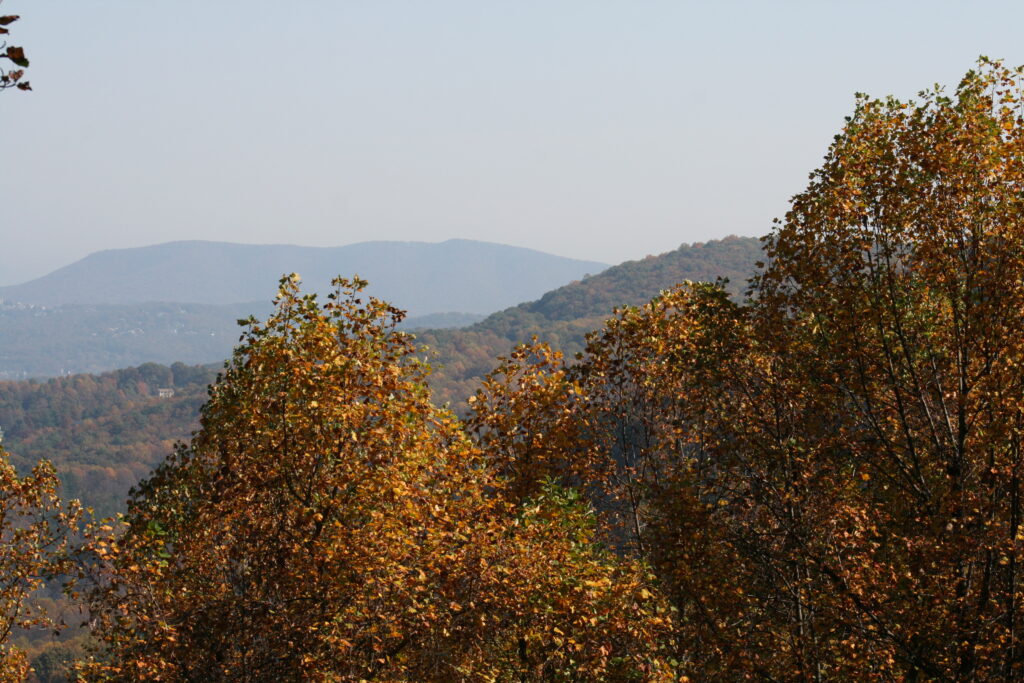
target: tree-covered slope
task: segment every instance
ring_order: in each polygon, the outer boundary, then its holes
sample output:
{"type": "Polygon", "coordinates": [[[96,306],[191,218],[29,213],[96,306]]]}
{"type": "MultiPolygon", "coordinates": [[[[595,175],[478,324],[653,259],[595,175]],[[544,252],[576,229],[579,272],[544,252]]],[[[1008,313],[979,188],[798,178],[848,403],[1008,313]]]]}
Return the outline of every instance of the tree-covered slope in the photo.
{"type": "Polygon", "coordinates": [[[85,374],[40,381],[0,382],[0,427],[3,431],[3,443],[16,467],[25,473],[42,458],[54,462],[63,483],[65,495],[80,498],[99,512],[109,514],[121,509],[129,488],[172,451],[175,441],[187,439],[197,424],[199,408],[207,398],[206,388],[217,374],[212,368],[179,364],[169,366],[151,364],[95,375],[85,374]],[[173,396],[161,396],[160,389],[173,390],[173,396]]]}
{"type": "Polygon", "coordinates": [[[482,321],[464,329],[420,331],[418,336],[422,345],[427,348],[436,370],[430,381],[436,400],[462,409],[464,399],[473,393],[480,378],[492,369],[496,357],[507,353],[518,343],[528,341],[535,336],[570,355],[582,350],[585,334],[598,327],[618,307],[641,304],[665,289],[684,281],[713,281],[719,278],[729,279],[729,290],[739,296],[761,257],[761,241],[757,238],[731,236],[724,239],[684,245],[671,252],[617,265],[598,274],[548,292],[538,300],[518,305],[491,315],[482,321]]]}

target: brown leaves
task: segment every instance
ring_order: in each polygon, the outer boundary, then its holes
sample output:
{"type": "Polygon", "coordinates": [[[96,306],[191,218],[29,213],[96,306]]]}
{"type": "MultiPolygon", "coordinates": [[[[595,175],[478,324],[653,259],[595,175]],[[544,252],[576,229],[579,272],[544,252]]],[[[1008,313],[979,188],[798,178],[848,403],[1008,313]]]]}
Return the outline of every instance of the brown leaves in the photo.
{"type": "Polygon", "coordinates": [[[1020,194],[1024,181],[1020,72],[987,62],[963,81],[954,98],[931,92],[920,105],[862,98],[848,125],[768,243],[768,269],[753,282],[753,300],[743,309],[728,305],[723,295],[698,288],[672,291],[641,308],[623,311],[593,338],[579,364],[568,368],[543,347],[522,347],[490,377],[472,405],[479,444],[497,457],[513,491],[532,491],[547,475],[585,491],[599,513],[601,534],[625,555],[648,561],[657,577],[655,586],[678,610],[676,641],[687,644],[677,657],[703,676],[746,674],[767,678],[820,677],[837,679],[1007,676],[1019,669],[1019,606],[1021,431],[1024,420],[1024,351],[1018,331],[1024,327],[1024,224],[1020,194]]]}
{"type": "Polygon", "coordinates": [[[23,67],[28,67],[29,63],[25,56],[24,50],[20,47],[8,46],[5,52],[5,56],[17,65],[23,67]]]}
{"type": "MultiPolygon", "coordinates": [[[[12,46],[0,46],[4,51],[0,55],[0,59],[8,59],[16,66],[21,68],[8,71],[0,68],[0,90],[12,87],[25,91],[32,90],[29,82],[21,80],[24,75],[24,68],[29,67],[29,62],[22,47],[12,46]]],[[[20,18],[16,15],[1,15],[0,20],[0,35],[10,34],[10,30],[6,27],[20,18]]]]}

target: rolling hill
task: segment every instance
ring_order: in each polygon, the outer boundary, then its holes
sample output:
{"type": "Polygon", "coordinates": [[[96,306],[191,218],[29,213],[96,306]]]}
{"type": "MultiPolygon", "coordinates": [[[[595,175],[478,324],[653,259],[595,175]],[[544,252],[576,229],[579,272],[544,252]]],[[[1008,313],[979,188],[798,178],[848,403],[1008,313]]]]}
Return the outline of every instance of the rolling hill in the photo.
{"type": "Polygon", "coordinates": [[[500,311],[471,326],[460,329],[420,331],[417,338],[431,350],[435,372],[429,380],[437,403],[449,403],[459,413],[465,406],[464,400],[475,391],[480,378],[494,367],[496,357],[508,353],[517,343],[526,342],[535,336],[570,355],[582,350],[587,333],[599,327],[615,308],[644,303],[665,289],[684,281],[713,281],[719,278],[728,280],[728,288],[738,298],[762,255],[760,239],[732,236],[719,240],[682,245],[674,251],[620,264],[588,278],[553,290],[536,300],[500,311]]]}

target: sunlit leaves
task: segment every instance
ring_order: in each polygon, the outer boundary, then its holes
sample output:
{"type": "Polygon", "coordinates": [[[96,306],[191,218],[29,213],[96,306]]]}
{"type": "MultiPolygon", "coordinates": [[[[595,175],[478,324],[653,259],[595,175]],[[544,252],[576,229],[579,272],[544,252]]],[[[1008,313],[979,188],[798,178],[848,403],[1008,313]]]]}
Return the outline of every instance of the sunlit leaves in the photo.
{"type": "Polygon", "coordinates": [[[471,399],[470,440],[452,414],[432,408],[410,340],[394,329],[400,312],[359,292],[364,283],[341,281],[326,305],[299,293],[296,277],[283,278],[275,312],[266,322],[254,321],[204,409],[202,430],[136,491],[123,526],[91,531],[96,586],[92,608],[108,659],[95,661],[89,674],[123,680],[301,679],[306,680],[675,680],[680,678],[794,680],[1013,679],[1021,674],[1021,436],[1024,431],[1024,135],[1020,72],[984,60],[951,95],[926,91],[916,103],[862,98],[809,184],[767,241],[765,264],[741,306],[719,285],[687,283],[610,319],[573,363],[538,342],[517,347],[471,399]]]}
{"type": "Polygon", "coordinates": [[[479,440],[499,458],[519,490],[530,490],[531,472],[581,486],[598,509],[602,534],[622,552],[647,561],[677,611],[678,660],[690,662],[704,676],[745,674],[765,678],[988,678],[1020,675],[1020,440],[1024,399],[1020,331],[1024,326],[1024,223],[1020,198],[1024,183],[1021,71],[983,60],[952,95],[927,91],[917,104],[863,97],[823,163],[768,241],[765,272],[752,283],[751,301],[741,309],[709,290],[683,288],[618,315],[594,338],[578,364],[565,367],[543,347],[523,347],[499,368],[473,403],[479,440]]]}
{"type": "Polygon", "coordinates": [[[340,280],[325,304],[299,293],[297,277],[283,278],[274,314],[265,322],[253,321],[202,413],[202,429],[135,492],[122,528],[96,526],[90,533],[92,610],[105,650],[85,668],[91,678],[121,680],[214,680],[253,676],[261,680],[547,680],[586,674],[587,680],[622,679],[671,670],[661,656],[659,631],[669,633],[669,608],[646,587],[644,566],[620,560],[596,545],[590,509],[570,492],[550,487],[520,502],[505,495],[506,473],[467,439],[452,414],[433,408],[409,337],[395,329],[401,313],[380,301],[361,298],[362,282],[340,280]]]}

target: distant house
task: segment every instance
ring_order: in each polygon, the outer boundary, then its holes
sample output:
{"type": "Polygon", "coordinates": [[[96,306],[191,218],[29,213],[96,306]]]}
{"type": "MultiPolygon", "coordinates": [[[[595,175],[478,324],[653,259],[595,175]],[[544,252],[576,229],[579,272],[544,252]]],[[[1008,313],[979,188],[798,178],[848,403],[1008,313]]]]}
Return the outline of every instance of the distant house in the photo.
{"type": "Polygon", "coordinates": [[[158,388],[158,396],[161,398],[172,398],[175,394],[174,388],[158,388]]]}

